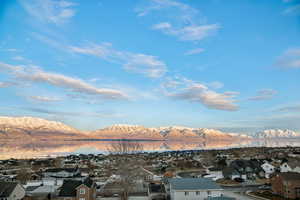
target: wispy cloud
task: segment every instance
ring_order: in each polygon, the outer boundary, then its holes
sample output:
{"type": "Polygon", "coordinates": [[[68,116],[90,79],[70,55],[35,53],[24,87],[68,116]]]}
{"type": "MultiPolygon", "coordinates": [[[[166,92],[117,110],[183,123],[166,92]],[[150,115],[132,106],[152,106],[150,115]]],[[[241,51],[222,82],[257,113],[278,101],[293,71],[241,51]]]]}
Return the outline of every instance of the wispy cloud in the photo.
{"type": "Polygon", "coordinates": [[[196,42],[215,34],[220,28],[220,25],[215,23],[211,24],[205,23],[206,19],[202,15],[201,17],[198,10],[188,5],[178,1],[172,0],[150,0],[148,4],[138,8],[135,10],[139,16],[145,16],[153,12],[161,11],[166,12],[171,11],[166,15],[162,15],[167,16],[165,21],[156,24],[152,26],[152,29],[160,31],[164,34],[174,36],[183,41],[192,41],[196,42]]]}
{"type": "Polygon", "coordinates": [[[0,63],[0,70],[8,73],[13,76],[16,80],[37,83],[46,83],[58,87],[63,88],[76,93],[81,93],[87,95],[92,95],[100,97],[106,99],[128,99],[127,95],[120,91],[112,89],[98,88],[94,86],[89,84],[81,79],[75,78],[61,74],[48,72],[44,71],[40,68],[31,66],[17,66],[11,65],[4,63],[0,63]]]}
{"type": "Polygon", "coordinates": [[[137,12],[138,16],[145,16],[151,13],[151,12],[163,10],[166,11],[167,9],[174,8],[178,10],[180,15],[177,15],[178,18],[179,16],[181,20],[190,22],[194,16],[198,14],[198,10],[197,10],[190,6],[186,4],[182,3],[178,1],[170,0],[149,0],[146,5],[139,7],[138,7],[134,10],[137,12]]]}
{"type": "Polygon", "coordinates": [[[203,48],[195,48],[197,49],[192,49],[184,53],[184,55],[192,55],[199,54],[205,51],[203,48]]]}
{"type": "Polygon", "coordinates": [[[102,118],[113,117],[121,117],[121,115],[113,112],[82,112],[64,111],[60,111],[47,109],[43,108],[35,107],[23,107],[22,109],[37,113],[49,115],[61,117],[83,117],[81,116],[90,117],[102,118]]]}
{"type": "Polygon", "coordinates": [[[62,24],[68,22],[70,18],[71,18],[75,15],[76,11],[74,8],[76,4],[70,1],[62,0],[20,0],[20,3],[29,14],[36,19],[40,20],[42,22],[47,23],[58,24],[62,24]]]}
{"type": "Polygon", "coordinates": [[[68,48],[71,52],[80,54],[91,55],[95,56],[107,61],[111,62],[120,63],[125,70],[137,73],[143,74],[151,78],[157,78],[163,76],[167,69],[167,65],[156,57],[152,55],[148,55],[139,53],[134,53],[123,51],[115,50],[110,43],[103,43],[101,44],[91,44],[87,46],[79,47],[81,46],[71,46],[68,48]]]}
{"type": "Polygon", "coordinates": [[[273,98],[275,94],[276,95],[277,93],[278,92],[272,89],[264,89],[259,91],[258,91],[256,96],[255,96],[248,98],[248,100],[257,101],[268,100],[273,98]]]}
{"type": "MultiPolygon", "coordinates": [[[[193,81],[188,79],[182,78],[175,78],[177,79],[172,81],[175,83],[171,88],[165,88],[166,90],[165,92],[166,96],[177,99],[185,100],[202,104],[208,108],[213,109],[231,111],[235,111],[239,109],[239,105],[236,105],[236,100],[234,99],[238,93],[219,93],[211,89],[206,85],[199,83],[193,81]]],[[[162,86],[168,86],[168,84],[162,86]]]]}
{"type": "Polygon", "coordinates": [[[171,35],[178,37],[180,40],[187,41],[199,41],[203,39],[216,33],[216,31],[221,27],[217,24],[201,25],[190,25],[182,27],[177,27],[179,28],[174,27],[168,22],[163,22],[158,24],[157,24],[152,27],[155,30],[161,30],[164,34],[171,35]]]}
{"type": "Polygon", "coordinates": [[[16,86],[17,84],[17,83],[9,81],[3,81],[5,82],[0,82],[0,88],[5,88],[13,86],[16,86]]]}
{"type": "Polygon", "coordinates": [[[290,6],[283,11],[283,14],[286,15],[300,15],[300,4],[298,4],[296,5],[290,6]]]}
{"type": "Polygon", "coordinates": [[[42,96],[29,96],[28,98],[31,100],[42,102],[54,102],[61,101],[61,99],[56,97],[42,96]]]}
{"type": "Polygon", "coordinates": [[[300,48],[293,48],[286,50],[278,59],[275,64],[276,66],[284,68],[300,68],[300,48]]]}
{"type": "Polygon", "coordinates": [[[300,110],[300,104],[297,104],[293,105],[289,105],[283,106],[279,108],[275,109],[275,111],[288,112],[299,112],[300,110]]]}

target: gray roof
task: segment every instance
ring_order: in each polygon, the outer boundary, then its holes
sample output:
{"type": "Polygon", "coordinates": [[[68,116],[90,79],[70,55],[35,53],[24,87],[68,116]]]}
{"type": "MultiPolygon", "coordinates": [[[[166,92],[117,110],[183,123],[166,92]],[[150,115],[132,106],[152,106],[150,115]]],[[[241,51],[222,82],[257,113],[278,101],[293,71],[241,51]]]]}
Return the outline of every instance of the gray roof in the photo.
{"type": "Polygon", "coordinates": [[[14,190],[18,183],[12,182],[0,182],[0,198],[5,198],[9,197],[14,190]]]}
{"type": "Polygon", "coordinates": [[[227,197],[221,196],[223,197],[209,197],[205,200],[236,200],[236,199],[231,197],[227,197]]]}
{"type": "Polygon", "coordinates": [[[223,189],[213,181],[211,179],[205,178],[173,178],[168,180],[170,184],[172,189],[177,190],[218,190],[223,189]]]}

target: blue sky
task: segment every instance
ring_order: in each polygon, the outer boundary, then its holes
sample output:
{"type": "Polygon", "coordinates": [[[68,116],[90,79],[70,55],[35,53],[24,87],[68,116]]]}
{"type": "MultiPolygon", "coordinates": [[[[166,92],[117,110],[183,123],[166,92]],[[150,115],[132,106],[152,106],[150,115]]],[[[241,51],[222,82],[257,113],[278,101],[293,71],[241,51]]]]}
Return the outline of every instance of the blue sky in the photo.
{"type": "Polygon", "coordinates": [[[92,130],[118,123],[135,124],[151,127],[175,125],[216,128],[227,131],[251,133],[265,128],[279,128],[300,131],[300,1],[296,0],[172,0],[91,0],[87,1],[79,0],[1,0],[0,8],[0,115],[11,116],[32,116],[61,121],[77,128],[85,130],[92,130]]]}

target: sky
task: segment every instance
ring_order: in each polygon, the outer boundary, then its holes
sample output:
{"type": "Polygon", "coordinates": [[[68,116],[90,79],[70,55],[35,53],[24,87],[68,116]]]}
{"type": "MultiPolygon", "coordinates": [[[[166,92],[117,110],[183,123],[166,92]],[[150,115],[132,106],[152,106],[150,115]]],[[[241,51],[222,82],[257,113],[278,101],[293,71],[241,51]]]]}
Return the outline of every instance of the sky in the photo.
{"type": "Polygon", "coordinates": [[[294,0],[121,0],[0,0],[0,116],[30,116],[60,121],[81,130],[93,130],[116,124],[135,124],[147,127],[180,126],[214,128],[232,132],[253,133],[260,130],[274,128],[300,131],[300,1],[294,0]]]}

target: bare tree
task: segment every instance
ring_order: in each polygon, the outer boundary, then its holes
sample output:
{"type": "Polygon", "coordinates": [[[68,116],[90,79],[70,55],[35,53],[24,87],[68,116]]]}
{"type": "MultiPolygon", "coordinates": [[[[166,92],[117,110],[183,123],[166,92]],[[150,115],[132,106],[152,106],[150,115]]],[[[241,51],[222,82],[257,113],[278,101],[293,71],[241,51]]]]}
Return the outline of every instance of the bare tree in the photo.
{"type": "Polygon", "coordinates": [[[108,148],[108,152],[112,153],[110,154],[127,155],[134,154],[142,152],[143,148],[143,146],[138,142],[125,140],[119,140],[119,141],[111,143],[110,147],[108,148]]]}
{"type": "Polygon", "coordinates": [[[121,199],[123,200],[127,200],[129,196],[129,192],[131,191],[132,187],[134,184],[137,177],[137,171],[136,169],[140,167],[139,164],[140,164],[138,160],[137,159],[137,153],[142,152],[143,148],[143,147],[139,142],[127,141],[120,140],[120,141],[111,144],[110,148],[107,150],[111,153],[109,154],[115,155],[117,167],[118,168],[117,173],[120,177],[119,181],[118,182],[122,190],[121,193],[121,199]]]}

